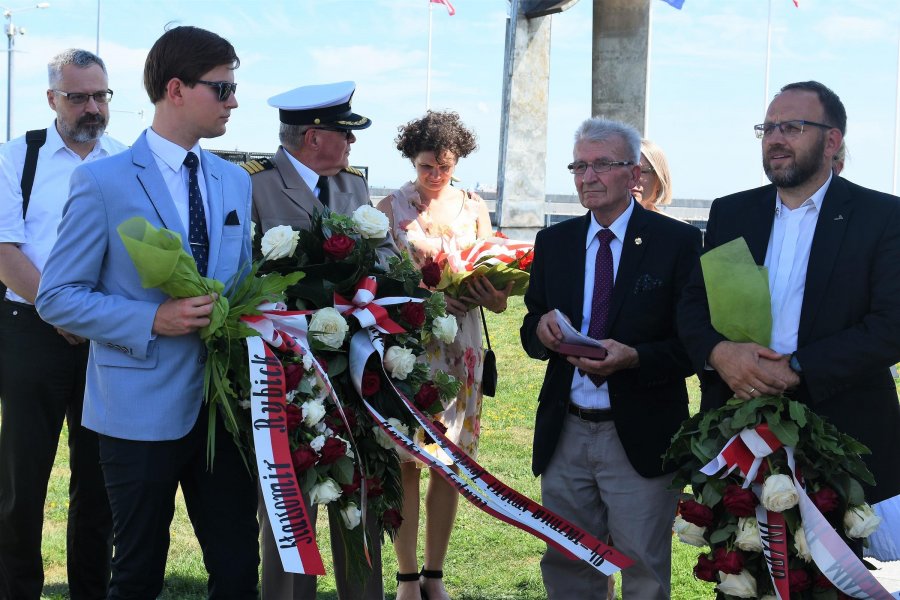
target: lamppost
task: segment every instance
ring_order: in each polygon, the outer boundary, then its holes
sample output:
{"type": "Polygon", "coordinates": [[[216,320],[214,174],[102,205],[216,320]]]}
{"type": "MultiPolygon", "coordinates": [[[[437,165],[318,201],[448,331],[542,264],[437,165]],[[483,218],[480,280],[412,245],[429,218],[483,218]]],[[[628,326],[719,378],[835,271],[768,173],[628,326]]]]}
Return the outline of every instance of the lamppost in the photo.
{"type": "Polygon", "coordinates": [[[16,35],[24,35],[26,32],[24,28],[15,26],[12,22],[12,15],[15,13],[33,9],[44,9],[49,7],[49,2],[41,2],[33,6],[11,9],[0,6],[4,10],[3,15],[7,21],[5,29],[8,40],[8,70],[7,93],[7,127],[6,138],[8,142],[12,136],[12,115],[13,97],[12,92],[13,84],[14,48],[16,35]]]}

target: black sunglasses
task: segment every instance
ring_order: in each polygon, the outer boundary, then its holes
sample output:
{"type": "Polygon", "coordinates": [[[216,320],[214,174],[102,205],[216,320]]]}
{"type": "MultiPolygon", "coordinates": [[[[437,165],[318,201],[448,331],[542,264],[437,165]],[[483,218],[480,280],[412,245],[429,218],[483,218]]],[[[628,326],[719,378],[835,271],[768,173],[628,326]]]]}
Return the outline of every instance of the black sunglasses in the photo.
{"type": "Polygon", "coordinates": [[[348,142],[353,133],[352,130],[341,129],[337,128],[325,127],[313,127],[309,129],[328,131],[337,132],[342,134],[348,142]]]}
{"type": "Polygon", "coordinates": [[[236,92],[237,83],[222,81],[215,81],[197,80],[197,83],[205,85],[217,89],[218,93],[218,100],[222,102],[226,101],[230,96],[236,92]]]}

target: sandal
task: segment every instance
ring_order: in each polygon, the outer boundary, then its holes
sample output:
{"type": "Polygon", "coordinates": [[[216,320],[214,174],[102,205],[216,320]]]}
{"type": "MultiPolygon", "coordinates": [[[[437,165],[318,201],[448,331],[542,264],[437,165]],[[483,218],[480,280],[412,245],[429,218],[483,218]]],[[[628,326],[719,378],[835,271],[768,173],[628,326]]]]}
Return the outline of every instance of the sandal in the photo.
{"type": "MultiPolygon", "coordinates": [[[[420,573],[415,572],[411,573],[404,573],[396,572],[396,579],[398,584],[404,582],[419,582],[420,577],[420,573]]],[[[422,597],[422,600],[428,600],[424,593],[424,590],[421,590],[420,593],[422,597]]]]}
{"type": "MultiPolygon", "coordinates": [[[[437,579],[443,579],[443,570],[428,570],[423,567],[419,574],[422,578],[437,579]]],[[[421,593],[423,600],[428,600],[428,597],[423,585],[421,593]]]]}

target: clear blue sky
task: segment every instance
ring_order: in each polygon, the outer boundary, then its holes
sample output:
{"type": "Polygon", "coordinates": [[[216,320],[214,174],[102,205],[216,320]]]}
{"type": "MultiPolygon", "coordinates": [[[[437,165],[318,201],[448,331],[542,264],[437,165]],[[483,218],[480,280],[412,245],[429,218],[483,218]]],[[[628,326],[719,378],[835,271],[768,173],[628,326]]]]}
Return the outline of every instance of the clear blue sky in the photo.
{"type": "MultiPolygon", "coordinates": [[[[236,74],[240,106],[233,114],[226,136],[205,142],[206,148],[272,151],[277,147],[277,112],[265,103],[268,97],[300,85],[349,79],[358,82],[353,109],[373,119],[374,126],[360,133],[351,155],[353,164],[369,166],[372,186],[397,187],[412,175],[411,167],[392,146],[397,126],[424,113],[428,9],[427,0],[100,0],[100,53],[108,63],[111,88],[115,90],[109,133],[129,145],[151,121],[153,110],[141,86],[141,74],[146,52],[168,22],[201,26],[227,37],[235,46],[243,62],[236,74]]],[[[660,0],[652,0],[651,82],[648,135],[664,148],[672,165],[675,197],[710,198],[761,184],[759,145],[751,129],[764,115],[766,33],[768,0],[687,0],[679,12],[660,0]]],[[[892,186],[900,13],[892,0],[801,0],[797,9],[791,0],[772,0],[770,97],[782,84],[816,78],[838,92],[847,107],[849,160],[845,175],[858,183],[888,192],[892,186]]],[[[456,110],[479,135],[479,151],[461,162],[457,173],[467,187],[496,182],[507,0],[453,0],[457,13],[451,18],[440,4],[433,7],[432,108],[456,110]]],[[[50,9],[14,12],[13,22],[28,32],[16,38],[13,135],[47,125],[53,116],[45,101],[47,59],[68,46],[96,49],[98,0],[51,0],[50,9]]],[[[553,16],[547,192],[568,194],[574,190],[565,166],[571,159],[571,133],[590,112],[591,0],[581,0],[570,10],[553,16]]],[[[5,122],[6,94],[0,91],[0,119],[5,122]]],[[[0,81],[6,83],[6,61],[0,61],[0,81]]],[[[14,10],[33,2],[7,3],[14,10]]]]}

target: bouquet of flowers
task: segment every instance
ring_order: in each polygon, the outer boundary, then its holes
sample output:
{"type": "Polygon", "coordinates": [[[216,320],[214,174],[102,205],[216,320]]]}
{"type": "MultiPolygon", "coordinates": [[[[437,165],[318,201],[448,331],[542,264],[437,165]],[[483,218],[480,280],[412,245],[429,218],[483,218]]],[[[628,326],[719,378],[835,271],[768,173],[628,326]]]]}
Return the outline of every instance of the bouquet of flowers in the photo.
{"type": "Polygon", "coordinates": [[[432,262],[423,266],[423,274],[427,285],[454,297],[465,295],[469,277],[483,274],[496,289],[503,289],[513,281],[512,295],[522,295],[527,288],[531,264],[533,260],[533,244],[511,240],[497,231],[492,237],[479,241],[471,247],[461,252],[439,253],[432,262]]]}
{"type": "MultiPolygon", "coordinates": [[[[746,401],[731,399],[723,408],[696,415],[683,423],[664,458],[680,466],[672,485],[679,489],[692,486],[680,504],[674,528],[682,542],[710,549],[699,554],[694,573],[698,579],[716,583],[717,590],[726,597],[780,599],[799,598],[832,599],[851,597],[889,599],[893,597],[872,577],[850,549],[847,543],[864,543],[880,522],[866,502],[860,482],[875,484],[859,455],[869,450],[822,419],[803,404],[784,396],[772,397],[762,396],[746,401]]],[[[713,327],[728,338],[738,342],[752,341],[768,347],[771,336],[771,309],[765,268],[757,266],[742,238],[709,251],[701,259],[713,327]]]]}

